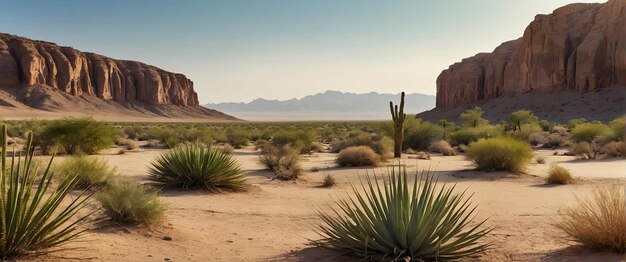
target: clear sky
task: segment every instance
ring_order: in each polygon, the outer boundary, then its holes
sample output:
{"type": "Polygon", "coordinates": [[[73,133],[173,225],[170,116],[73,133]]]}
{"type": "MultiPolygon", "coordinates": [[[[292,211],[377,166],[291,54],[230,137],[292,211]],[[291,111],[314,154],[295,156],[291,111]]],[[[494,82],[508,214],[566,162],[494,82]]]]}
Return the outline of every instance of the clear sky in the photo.
{"type": "Polygon", "coordinates": [[[1,0],[0,15],[0,32],[15,34],[38,40],[44,40],[120,59],[137,60],[171,71],[183,73],[193,80],[201,102],[246,102],[259,97],[270,99],[287,99],[329,90],[363,93],[371,91],[393,93],[401,91],[436,94],[435,79],[440,72],[451,64],[479,52],[491,51],[500,43],[520,37],[528,23],[539,13],[549,13],[556,8],[572,2],[565,0],[408,0],[404,1],[388,0],[149,0],[138,1],[124,0],[95,1],[79,0],[37,0],[19,1],[1,0]]]}

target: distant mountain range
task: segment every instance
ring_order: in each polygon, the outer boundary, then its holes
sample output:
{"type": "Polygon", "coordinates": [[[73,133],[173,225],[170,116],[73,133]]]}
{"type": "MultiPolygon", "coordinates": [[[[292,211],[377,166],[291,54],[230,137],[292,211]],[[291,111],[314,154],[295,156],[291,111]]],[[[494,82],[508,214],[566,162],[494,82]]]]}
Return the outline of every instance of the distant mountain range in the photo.
{"type": "MultiPolygon", "coordinates": [[[[401,94],[384,94],[373,92],[363,94],[347,93],[329,90],[325,92],[307,96],[300,99],[293,99],[281,101],[277,100],[268,100],[259,98],[247,103],[210,103],[203,106],[249,120],[345,120],[350,119],[359,120],[388,118],[389,112],[389,101],[399,102],[401,94]]],[[[418,113],[435,108],[435,96],[415,93],[405,95],[405,113],[418,113]]]]}

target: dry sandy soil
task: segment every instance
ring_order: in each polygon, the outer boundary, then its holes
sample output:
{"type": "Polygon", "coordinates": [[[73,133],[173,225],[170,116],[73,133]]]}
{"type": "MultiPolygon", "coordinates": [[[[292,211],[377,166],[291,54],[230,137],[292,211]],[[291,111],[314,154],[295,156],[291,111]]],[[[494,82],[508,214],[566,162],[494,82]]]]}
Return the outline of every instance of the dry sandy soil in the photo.
{"type": "MultiPolygon", "coordinates": [[[[57,252],[29,259],[50,261],[65,260],[122,261],[358,261],[321,249],[308,246],[309,240],[319,238],[311,228],[320,223],[315,210],[327,208],[333,197],[346,197],[350,183],[358,182],[360,177],[384,172],[388,166],[374,169],[360,168],[337,168],[334,164],[334,154],[321,153],[306,158],[304,165],[306,171],[317,166],[320,172],[308,172],[301,181],[293,182],[281,182],[270,179],[274,176],[257,164],[258,153],[248,148],[234,152],[247,174],[251,190],[243,193],[211,194],[199,192],[164,191],[161,197],[169,206],[167,221],[164,225],[151,228],[96,225],[81,238],[66,247],[76,249],[57,252]],[[333,174],[339,182],[333,189],[317,188],[325,174],[333,174]],[[164,236],[172,237],[171,241],[162,240],[164,236]]],[[[626,184],[626,159],[580,161],[568,156],[553,156],[553,150],[540,150],[535,153],[546,156],[547,164],[532,164],[525,175],[515,175],[503,172],[488,173],[472,171],[472,164],[461,156],[444,157],[434,155],[431,160],[403,159],[410,170],[429,167],[440,172],[441,180],[458,184],[459,189],[469,188],[469,192],[474,193],[474,202],[479,205],[478,219],[488,218],[488,225],[496,228],[485,240],[493,242],[493,248],[483,255],[468,260],[479,261],[624,261],[626,256],[591,252],[569,247],[561,233],[551,225],[558,219],[557,210],[574,202],[574,195],[587,196],[594,186],[613,183],[626,184]],[[544,178],[549,165],[558,163],[572,170],[580,179],[576,184],[560,186],[545,185],[544,178]]],[[[161,150],[142,150],[121,155],[105,154],[99,155],[117,168],[124,178],[145,181],[149,164],[161,150]]]]}

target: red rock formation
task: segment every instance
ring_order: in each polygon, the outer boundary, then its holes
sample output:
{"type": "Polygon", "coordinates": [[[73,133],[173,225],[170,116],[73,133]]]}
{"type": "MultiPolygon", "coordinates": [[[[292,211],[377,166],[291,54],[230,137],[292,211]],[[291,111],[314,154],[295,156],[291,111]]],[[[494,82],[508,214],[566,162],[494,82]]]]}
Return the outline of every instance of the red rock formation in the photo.
{"type": "Polygon", "coordinates": [[[181,74],[171,73],[149,65],[133,61],[118,60],[92,53],[84,53],[69,47],[62,47],[52,43],[31,40],[21,37],[5,34],[0,34],[0,87],[9,87],[32,86],[40,84],[56,88],[73,95],[94,95],[105,100],[124,101],[141,101],[150,104],[170,104],[182,106],[194,106],[199,104],[197,96],[193,89],[193,82],[181,74]]]}
{"type": "Polygon", "coordinates": [[[626,86],[626,0],[612,0],[602,4],[572,4],[557,9],[550,15],[537,15],[526,29],[522,38],[507,42],[496,48],[493,53],[482,53],[452,65],[441,73],[437,80],[437,107],[447,108],[499,97],[532,92],[548,92],[566,90],[575,90],[584,92],[610,86],[626,86]]]}

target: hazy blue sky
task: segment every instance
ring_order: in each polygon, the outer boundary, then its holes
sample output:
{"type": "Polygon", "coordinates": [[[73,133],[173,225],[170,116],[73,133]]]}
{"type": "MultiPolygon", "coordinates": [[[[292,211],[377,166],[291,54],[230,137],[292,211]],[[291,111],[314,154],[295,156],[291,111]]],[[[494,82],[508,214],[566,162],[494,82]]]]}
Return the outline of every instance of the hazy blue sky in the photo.
{"type": "Polygon", "coordinates": [[[286,99],[320,92],[328,89],[361,93],[372,91],[394,93],[402,91],[435,94],[435,79],[440,72],[451,64],[479,52],[491,51],[502,42],[520,37],[524,29],[537,13],[550,13],[553,9],[574,1],[560,0],[432,0],[395,1],[373,0],[264,0],[181,1],[171,0],[131,1],[126,0],[94,1],[76,0],[34,1],[3,1],[0,11],[0,31],[52,42],[121,59],[138,60],[171,71],[183,73],[193,80],[201,102],[248,101],[258,97],[270,99],[286,99]]]}

